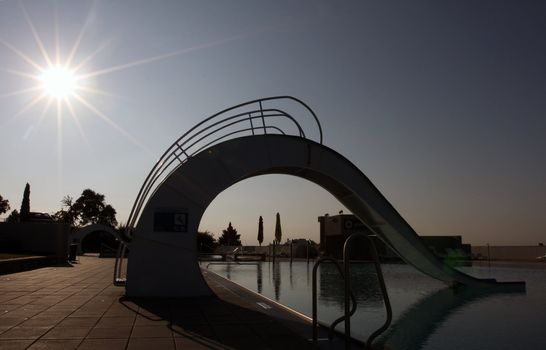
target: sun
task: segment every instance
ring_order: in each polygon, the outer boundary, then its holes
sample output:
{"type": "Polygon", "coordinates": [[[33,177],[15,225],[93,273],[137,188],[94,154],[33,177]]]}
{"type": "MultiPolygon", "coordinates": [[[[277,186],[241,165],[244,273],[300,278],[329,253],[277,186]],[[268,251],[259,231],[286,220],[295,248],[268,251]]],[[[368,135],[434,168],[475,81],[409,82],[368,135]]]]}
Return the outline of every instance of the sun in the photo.
{"type": "Polygon", "coordinates": [[[38,79],[45,94],[51,97],[59,100],[64,99],[74,94],[78,88],[78,83],[77,85],[78,78],[75,73],[75,72],[66,67],[58,66],[54,66],[43,71],[38,77],[38,79]]]}

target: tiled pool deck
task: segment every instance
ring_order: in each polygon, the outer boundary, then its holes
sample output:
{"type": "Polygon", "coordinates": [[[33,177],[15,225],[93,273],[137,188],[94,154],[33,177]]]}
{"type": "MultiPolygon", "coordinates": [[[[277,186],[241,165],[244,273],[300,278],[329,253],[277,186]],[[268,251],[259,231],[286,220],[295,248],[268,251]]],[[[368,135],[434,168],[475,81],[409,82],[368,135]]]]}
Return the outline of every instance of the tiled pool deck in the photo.
{"type": "Polygon", "coordinates": [[[79,262],[72,267],[51,267],[0,276],[0,350],[17,349],[186,349],[310,349],[315,348],[307,340],[308,324],[273,305],[269,308],[261,307],[249,292],[243,291],[216,276],[205,274],[207,281],[218,297],[191,299],[130,299],[124,297],[124,288],[112,286],[113,259],[101,259],[93,257],[80,257],[79,262]]]}

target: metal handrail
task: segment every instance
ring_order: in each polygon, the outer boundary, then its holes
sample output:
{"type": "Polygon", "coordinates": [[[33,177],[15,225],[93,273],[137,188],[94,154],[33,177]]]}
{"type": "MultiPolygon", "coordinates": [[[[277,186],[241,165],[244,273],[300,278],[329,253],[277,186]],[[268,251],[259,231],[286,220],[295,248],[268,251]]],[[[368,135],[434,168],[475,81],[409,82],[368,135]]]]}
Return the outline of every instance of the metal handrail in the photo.
{"type": "MultiPolygon", "coordinates": [[[[312,117],[318,128],[318,142],[322,143],[323,137],[321,125],[314,111],[302,101],[291,96],[273,96],[254,100],[236,105],[221,111],[210,116],[194,126],[177,139],[162,155],[150,171],[140,188],[129,215],[126,228],[127,239],[131,241],[133,230],[140,216],[147,199],[160,181],[169,176],[180,166],[192,156],[213,145],[229,137],[237,137],[244,133],[255,136],[257,131],[267,134],[270,129],[284,135],[289,133],[278,126],[266,124],[266,120],[283,118],[295,125],[297,132],[294,136],[307,138],[303,128],[293,115],[279,108],[264,108],[264,102],[292,101],[303,107],[312,117]],[[245,127],[232,131],[237,126],[245,122],[250,124],[250,127],[245,127]],[[230,132],[219,134],[224,130],[231,128],[230,132]],[[259,119],[262,123],[254,123],[254,119],[259,119]],[[205,145],[199,145],[202,141],[205,145]],[[243,107],[248,109],[242,111],[243,107]]],[[[125,283],[121,277],[123,260],[127,242],[122,242],[122,248],[118,249],[114,274],[114,283],[119,286],[125,283]]]]}
{"type": "Polygon", "coordinates": [[[387,316],[384,324],[369,336],[366,343],[366,348],[372,349],[373,340],[386,330],[387,330],[390,325],[392,321],[392,309],[388,295],[386,286],[380,264],[379,257],[376,246],[374,240],[378,235],[367,235],[370,241],[372,254],[374,259],[374,263],[380,286],[382,292],[385,305],[387,316]]]}
{"type": "MultiPolygon", "coordinates": [[[[349,304],[351,287],[350,274],[350,260],[349,249],[352,241],[359,236],[368,238],[371,243],[371,249],[378,278],[387,314],[387,318],[384,324],[377,330],[370,335],[366,343],[366,347],[370,349],[372,344],[373,340],[389,327],[392,320],[392,310],[382,272],[379,259],[379,255],[373,239],[378,236],[372,234],[354,233],[347,238],[344,244],[343,251],[344,270],[345,276],[349,276],[345,280],[345,315],[350,314],[349,304]]],[[[351,327],[350,317],[346,317],[345,324],[345,329],[346,345],[351,336],[351,327]]]]}
{"type": "Polygon", "coordinates": [[[180,137],[168,148],[157,162],[149,173],[139,191],[129,216],[127,227],[128,236],[131,237],[133,229],[140,214],[145,201],[157,182],[169,167],[177,160],[179,161],[178,167],[190,157],[203,149],[227,137],[243,132],[250,131],[253,136],[256,130],[263,130],[263,134],[267,134],[267,129],[274,129],[283,133],[282,129],[275,126],[266,125],[266,119],[274,117],[283,117],[288,119],[296,125],[300,137],[306,137],[302,127],[292,115],[278,108],[263,108],[263,102],[273,101],[290,100],[295,102],[304,107],[313,118],[317,125],[319,135],[318,142],[322,144],[322,128],[316,115],[310,107],[302,101],[291,96],[274,96],[255,100],[239,104],[216,113],[194,126],[180,137]],[[205,139],[213,134],[244,121],[250,122],[250,128],[246,128],[217,138],[206,145],[190,153],[189,149],[205,139]],[[205,124],[217,118],[226,115],[230,112],[248,106],[252,106],[258,103],[259,109],[253,109],[231,115],[216,121],[209,125],[205,124]],[[219,125],[221,126],[200,139],[185,147],[189,141],[219,125]],[[263,125],[259,126],[254,125],[253,119],[261,119],[263,125]],[[241,118],[240,120],[222,125],[222,124],[237,118],[241,118]]]}
{"type": "Polygon", "coordinates": [[[313,342],[317,344],[318,338],[317,294],[317,273],[318,267],[322,262],[329,261],[335,264],[344,280],[344,315],[333,322],[329,329],[329,340],[332,340],[332,335],[337,324],[344,321],[345,327],[345,348],[350,349],[351,332],[350,321],[351,316],[355,313],[357,304],[354,295],[351,290],[350,273],[350,262],[349,249],[353,240],[360,236],[368,238],[370,242],[371,251],[385,306],[387,315],[385,323],[368,337],[366,344],[366,349],[372,349],[372,344],[375,338],[385,331],[390,325],[392,321],[392,309],[380,264],[379,255],[374,240],[378,236],[374,234],[354,233],[345,240],[343,251],[343,261],[344,269],[342,271],[338,261],[332,258],[326,257],[317,260],[313,268],[312,283],[312,330],[313,342]]]}
{"type": "MultiPolygon", "coordinates": [[[[316,344],[318,340],[318,319],[317,312],[318,314],[317,299],[317,273],[319,265],[327,261],[333,263],[337,267],[338,271],[343,279],[345,279],[345,276],[341,267],[339,263],[335,259],[328,257],[324,257],[317,260],[313,266],[312,277],[312,299],[313,341],[316,344]]],[[[332,340],[334,331],[336,326],[347,318],[347,315],[343,315],[337,319],[330,325],[329,330],[328,336],[329,340],[332,340]]],[[[351,311],[348,317],[352,316],[356,310],[357,306],[357,301],[353,294],[351,293],[352,304],[351,311]]]]}
{"type": "Polygon", "coordinates": [[[117,286],[121,286],[125,285],[126,281],[126,279],[121,277],[122,275],[123,259],[128,246],[126,242],[122,241],[120,241],[120,242],[116,256],[115,262],[114,273],[114,278],[113,283],[117,286]]]}

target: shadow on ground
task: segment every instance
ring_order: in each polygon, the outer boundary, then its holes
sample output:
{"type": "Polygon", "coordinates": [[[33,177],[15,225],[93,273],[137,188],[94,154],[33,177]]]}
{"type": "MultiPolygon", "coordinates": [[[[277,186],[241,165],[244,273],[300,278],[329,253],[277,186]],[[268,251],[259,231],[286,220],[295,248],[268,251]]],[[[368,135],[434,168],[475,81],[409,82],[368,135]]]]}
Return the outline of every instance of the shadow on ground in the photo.
{"type": "Polygon", "coordinates": [[[147,338],[151,340],[150,346],[159,345],[152,337],[164,337],[166,342],[172,334],[177,348],[195,348],[224,349],[228,348],[241,349],[313,349],[312,344],[307,341],[280,322],[259,312],[247,309],[227,302],[215,297],[177,299],[127,298],[123,297],[117,302],[138,315],[130,338],[147,338]]]}

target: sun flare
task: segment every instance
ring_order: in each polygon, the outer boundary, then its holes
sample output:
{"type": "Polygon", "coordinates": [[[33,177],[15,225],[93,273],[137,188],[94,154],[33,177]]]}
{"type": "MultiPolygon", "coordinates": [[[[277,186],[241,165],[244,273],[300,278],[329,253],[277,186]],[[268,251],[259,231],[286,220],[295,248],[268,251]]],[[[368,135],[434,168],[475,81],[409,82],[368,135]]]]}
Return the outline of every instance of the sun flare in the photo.
{"type": "Polygon", "coordinates": [[[74,94],[78,87],[77,82],[78,79],[74,72],[67,68],[59,66],[55,66],[43,71],[38,78],[41,84],[41,87],[45,93],[51,97],[58,99],[64,99],[74,94]]]}

